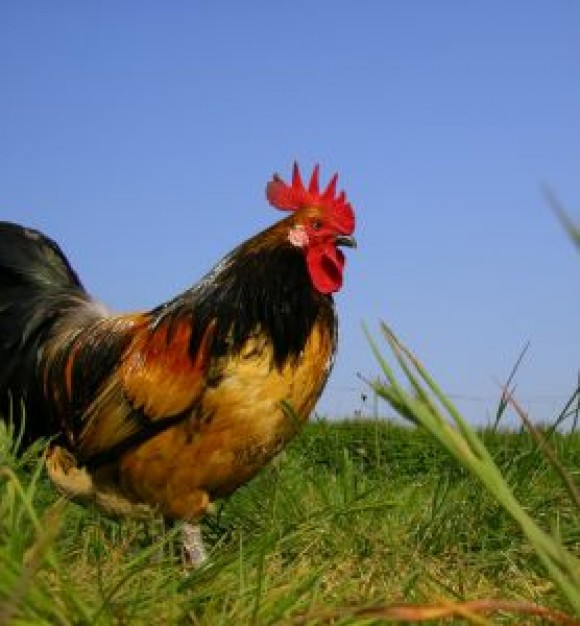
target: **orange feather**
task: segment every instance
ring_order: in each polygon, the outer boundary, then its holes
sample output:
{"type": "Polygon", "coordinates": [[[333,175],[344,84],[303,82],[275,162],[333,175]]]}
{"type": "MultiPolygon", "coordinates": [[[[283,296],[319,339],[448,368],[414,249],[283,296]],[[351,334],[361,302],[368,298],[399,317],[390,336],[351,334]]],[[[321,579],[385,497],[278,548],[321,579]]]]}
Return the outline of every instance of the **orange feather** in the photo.
{"type": "Polygon", "coordinates": [[[166,321],[153,329],[147,326],[139,329],[135,334],[123,357],[119,375],[127,397],[135,408],[142,409],[149,419],[154,420],[179,414],[193,405],[205,383],[205,374],[209,361],[209,352],[215,326],[213,321],[205,331],[199,349],[193,357],[189,354],[192,325],[189,319],[183,318],[172,323],[166,321]]]}

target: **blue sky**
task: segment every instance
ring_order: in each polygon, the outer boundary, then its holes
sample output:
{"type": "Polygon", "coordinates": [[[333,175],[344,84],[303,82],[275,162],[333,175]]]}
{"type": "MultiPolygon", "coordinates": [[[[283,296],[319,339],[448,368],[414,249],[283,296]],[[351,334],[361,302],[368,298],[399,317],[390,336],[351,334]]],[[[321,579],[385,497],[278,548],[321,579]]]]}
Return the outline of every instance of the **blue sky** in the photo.
{"type": "Polygon", "coordinates": [[[307,170],[320,161],[324,178],[336,170],[356,209],[358,250],[349,252],[344,287],[337,300],[341,321],[341,342],[335,370],[319,408],[323,413],[344,414],[361,407],[359,372],[372,378],[378,371],[360,327],[364,321],[374,330],[382,318],[411,346],[472,421],[485,421],[494,407],[500,387],[527,340],[532,343],[517,378],[519,398],[537,419],[548,419],[574,389],[579,367],[580,260],[541,196],[540,183],[549,183],[580,222],[580,5],[572,0],[469,3],[461,1],[387,1],[201,2],[9,1],[0,4],[0,217],[38,227],[60,242],[90,292],[120,311],[152,307],[195,282],[230,248],[282,216],[264,202],[264,185],[275,170],[287,177],[294,158],[307,170]]]}

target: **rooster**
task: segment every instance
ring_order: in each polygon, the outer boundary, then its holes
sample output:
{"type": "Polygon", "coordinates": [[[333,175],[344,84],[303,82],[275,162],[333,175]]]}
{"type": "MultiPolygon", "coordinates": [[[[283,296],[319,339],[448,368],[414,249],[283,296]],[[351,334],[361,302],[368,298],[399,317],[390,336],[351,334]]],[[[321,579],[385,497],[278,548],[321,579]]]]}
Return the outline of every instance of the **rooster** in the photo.
{"type": "Polygon", "coordinates": [[[109,515],[143,516],[160,512],[167,520],[183,520],[184,557],[196,565],[206,559],[198,523],[216,498],[227,496],[250,479],[288,443],[311,412],[331,372],[337,343],[337,321],[332,294],[342,287],[345,259],[340,246],[354,247],[354,212],[344,193],[336,194],[336,173],[322,192],[319,188],[319,170],[316,166],[306,187],[295,163],[290,185],[275,174],[265,189],[269,204],[290,214],[225,255],[198,283],[170,301],[147,312],[115,314],[89,295],[56,242],[35,230],[6,222],[0,224],[0,398],[2,413],[24,421],[24,442],[51,437],[45,465],[52,481],[68,498],[94,502],[109,515]]]}

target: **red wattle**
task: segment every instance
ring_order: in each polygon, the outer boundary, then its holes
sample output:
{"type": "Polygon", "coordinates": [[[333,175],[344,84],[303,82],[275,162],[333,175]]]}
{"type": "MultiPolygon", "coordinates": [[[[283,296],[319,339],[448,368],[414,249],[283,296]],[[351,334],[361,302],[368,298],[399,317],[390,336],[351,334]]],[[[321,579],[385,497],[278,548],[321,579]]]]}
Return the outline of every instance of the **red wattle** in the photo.
{"type": "Polygon", "coordinates": [[[334,244],[331,243],[325,246],[317,246],[308,250],[306,254],[306,260],[311,279],[315,288],[320,292],[324,294],[330,294],[336,292],[341,288],[343,280],[342,277],[344,264],[345,260],[342,251],[338,250],[334,244]]]}

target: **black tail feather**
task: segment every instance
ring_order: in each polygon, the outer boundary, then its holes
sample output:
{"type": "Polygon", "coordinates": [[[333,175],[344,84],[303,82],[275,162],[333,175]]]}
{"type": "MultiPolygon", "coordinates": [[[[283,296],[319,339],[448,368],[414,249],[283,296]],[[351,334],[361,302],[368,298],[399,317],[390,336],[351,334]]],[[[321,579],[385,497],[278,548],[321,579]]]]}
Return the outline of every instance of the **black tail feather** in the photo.
{"type": "MultiPolygon", "coordinates": [[[[59,426],[50,423],[50,416],[42,414],[42,404],[39,399],[38,360],[43,344],[50,334],[56,321],[72,309],[85,305],[91,300],[68,261],[56,243],[38,231],[8,222],[0,222],[0,412],[6,417],[9,411],[20,413],[19,408],[24,406],[26,414],[26,428],[24,442],[29,443],[37,437],[54,435],[59,426]]],[[[18,422],[23,416],[12,415],[18,422]]]]}

